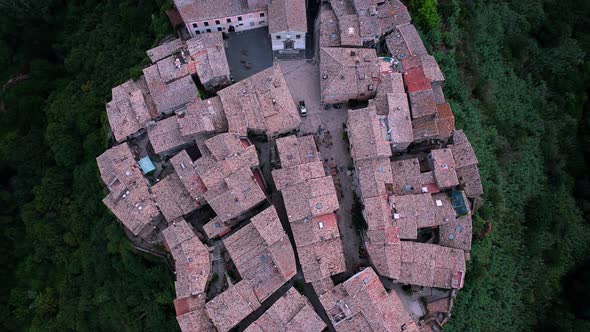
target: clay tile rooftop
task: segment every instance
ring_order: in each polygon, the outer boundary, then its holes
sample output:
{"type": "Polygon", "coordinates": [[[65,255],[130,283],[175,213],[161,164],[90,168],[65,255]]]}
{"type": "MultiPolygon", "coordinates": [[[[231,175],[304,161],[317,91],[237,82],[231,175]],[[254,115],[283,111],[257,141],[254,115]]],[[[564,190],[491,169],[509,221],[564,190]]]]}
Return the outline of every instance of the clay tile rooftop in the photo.
{"type": "Polygon", "coordinates": [[[359,17],[355,14],[351,15],[342,16],[338,18],[338,29],[340,33],[340,41],[342,46],[351,46],[353,47],[358,46],[362,46],[363,42],[360,33],[359,17]]]}
{"type": "Polygon", "coordinates": [[[446,189],[455,187],[459,184],[457,176],[455,169],[455,159],[454,161],[452,150],[448,148],[440,149],[432,150],[429,155],[428,159],[430,166],[434,173],[434,177],[437,185],[440,189],[446,189]]]}
{"type": "Polygon", "coordinates": [[[252,222],[243,227],[222,241],[243,280],[249,280],[257,299],[262,302],[296,274],[295,256],[289,240],[282,227],[274,207],[270,207],[252,218],[252,222]]]}
{"type": "Polygon", "coordinates": [[[147,51],[146,52],[152,63],[156,63],[156,62],[165,58],[172,55],[180,50],[183,46],[181,39],[177,38],[172,40],[165,42],[158,46],[147,51]]]}
{"type": "Polygon", "coordinates": [[[186,150],[182,150],[170,159],[170,161],[178,176],[180,181],[194,200],[200,203],[204,202],[203,194],[206,192],[206,188],[200,177],[197,173],[195,169],[192,161],[186,150]]]}
{"type": "Polygon", "coordinates": [[[210,84],[218,86],[229,85],[230,71],[225,52],[224,43],[221,32],[216,32],[198,35],[186,41],[186,46],[189,56],[188,64],[190,74],[197,74],[201,82],[206,86],[210,84]]]}
{"type": "Polygon", "coordinates": [[[194,138],[208,134],[227,132],[227,122],[221,101],[219,97],[213,97],[205,100],[197,99],[187,104],[185,109],[177,111],[176,116],[180,132],[183,138],[194,138]]]}
{"type": "Polygon", "coordinates": [[[235,16],[255,11],[262,8],[261,7],[249,6],[250,1],[244,0],[202,0],[198,2],[191,0],[174,0],[175,7],[177,8],[184,22],[190,22],[216,18],[221,18],[231,16],[235,16]]]}
{"type": "Polygon", "coordinates": [[[304,0],[274,0],[268,5],[269,25],[269,34],[286,31],[307,32],[306,1],[304,0]]]}
{"type": "Polygon", "coordinates": [[[211,319],[213,323],[219,332],[225,332],[231,329],[250,314],[260,307],[260,303],[257,299],[252,286],[249,280],[242,280],[232,286],[205,304],[207,314],[211,319]]]}
{"type": "Polygon", "coordinates": [[[319,317],[305,297],[300,294],[295,288],[290,288],[287,292],[276,301],[265,313],[244,330],[247,332],[285,331],[295,331],[318,332],[322,331],[327,326],[320,317],[319,317]]]}
{"type": "Polygon", "coordinates": [[[176,117],[173,116],[156,122],[153,122],[147,126],[147,131],[149,139],[155,153],[158,154],[165,154],[181,148],[191,142],[184,139],[181,134],[176,117]]]}
{"type": "Polygon", "coordinates": [[[280,191],[287,187],[310,179],[314,179],[324,177],[325,173],[322,161],[313,136],[309,136],[297,137],[293,135],[281,138],[276,140],[277,149],[282,168],[273,170],[272,175],[276,188],[280,191]]]}
{"type": "Polygon", "coordinates": [[[160,214],[152,195],[148,189],[148,181],[143,177],[141,172],[127,143],[123,143],[106,151],[97,158],[97,163],[101,177],[110,192],[102,201],[134,236],[147,236],[153,229],[152,222],[156,220],[160,214]]]}
{"type": "Polygon", "coordinates": [[[183,298],[200,294],[205,291],[211,269],[209,253],[207,248],[195,235],[191,227],[184,219],[180,218],[171,223],[163,232],[165,245],[170,251],[175,262],[176,273],[176,280],[175,285],[177,298],[183,298]]]}
{"type": "Polygon", "coordinates": [[[330,0],[330,3],[332,8],[335,13],[335,15],[339,18],[343,16],[355,14],[355,9],[352,4],[353,3],[349,0],[330,0]]]}
{"type": "Polygon", "coordinates": [[[409,313],[395,292],[388,293],[382,284],[374,270],[369,267],[359,272],[346,281],[320,296],[320,300],[336,331],[418,331],[416,324],[411,318],[409,313]]]}
{"type": "Polygon", "coordinates": [[[141,171],[127,142],[113,147],[103,153],[96,159],[101,178],[111,193],[112,192],[116,192],[120,193],[125,188],[140,184],[147,185],[147,181],[143,177],[141,171]]]}
{"type": "Polygon", "coordinates": [[[136,82],[130,80],[112,89],[112,100],[106,106],[107,114],[110,126],[116,141],[121,142],[143,129],[146,123],[156,116],[155,109],[151,106],[151,102],[140,88],[136,82]]]}
{"type": "Polygon", "coordinates": [[[395,246],[393,250],[387,254],[392,255],[391,259],[400,260],[400,275],[397,281],[401,283],[429,287],[446,288],[448,289],[453,288],[458,289],[463,287],[465,271],[465,255],[463,250],[445,247],[433,244],[405,241],[401,241],[401,246],[395,246]]]}
{"type": "Polygon", "coordinates": [[[337,47],[341,46],[340,36],[337,18],[333,10],[327,7],[321,6],[320,11],[320,33],[319,37],[320,41],[320,47],[337,47]]]}
{"type": "Polygon", "coordinates": [[[407,96],[405,93],[388,93],[387,95],[388,109],[388,118],[387,116],[392,146],[393,151],[402,151],[406,149],[413,140],[413,133],[410,112],[407,96]]]}
{"type": "Polygon", "coordinates": [[[322,47],[320,50],[320,85],[322,104],[335,104],[345,102],[349,100],[365,100],[374,97],[381,79],[380,69],[375,49],[357,48],[344,48],[322,47]]]}
{"type": "Polygon", "coordinates": [[[198,296],[179,299],[174,299],[174,303],[176,314],[176,318],[182,332],[200,331],[207,332],[214,332],[215,330],[211,321],[207,315],[205,308],[205,295],[198,296]]]}
{"type": "Polygon", "coordinates": [[[356,110],[349,110],[347,124],[348,132],[351,148],[351,156],[353,160],[360,160],[369,158],[388,157],[392,156],[391,143],[388,123],[386,117],[378,116],[374,107],[370,106],[368,108],[356,110]]]}
{"type": "Polygon", "coordinates": [[[391,34],[386,37],[386,45],[392,55],[399,60],[402,60],[408,57],[427,54],[427,51],[414,25],[406,23],[396,26],[396,29],[391,34]]]}
{"type": "Polygon", "coordinates": [[[266,197],[261,184],[255,177],[250,168],[241,168],[225,178],[221,184],[219,191],[209,190],[204,194],[206,200],[217,215],[218,219],[210,222],[205,225],[205,230],[210,238],[220,235],[219,231],[225,228],[223,224],[239,216],[263,201],[266,197]]]}
{"type": "Polygon", "coordinates": [[[336,190],[331,175],[319,178],[311,179],[286,187],[282,191],[288,216],[290,222],[307,219],[336,211],[339,207],[336,190]]]}
{"type": "Polygon", "coordinates": [[[385,1],[378,6],[377,10],[377,14],[379,18],[379,22],[382,33],[388,32],[394,29],[394,27],[404,24],[409,23],[411,20],[407,7],[399,0],[392,0],[390,1],[385,1]]]}
{"type": "Polygon", "coordinates": [[[151,190],[155,198],[157,204],[164,217],[170,222],[184,215],[186,215],[198,208],[199,204],[190,194],[184,186],[176,173],[172,173],[152,186],[151,190]]]}
{"type": "Polygon", "coordinates": [[[298,111],[280,67],[276,63],[274,66],[219,91],[218,94],[222,102],[228,123],[229,131],[238,133],[242,136],[246,136],[250,132],[257,134],[265,134],[271,137],[295,130],[299,125],[301,121],[298,111]]]}
{"type": "Polygon", "coordinates": [[[281,167],[286,168],[302,164],[320,161],[321,160],[313,135],[298,137],[292,135],[286,137],[280,138],[276,140],[277,149],[280,157],[281,167]]]}
{"type": "Polygon", "coordinates": [[[471,216],[466,215],[440,226],[439,231],[440,242],[438,243],[442,246],[457,249],[461,249],[467,252],[471,251],[472,233],[472,221],[471,216]]]}
{"type": "Polygon", "coordinates": [[[152,222],[161,215],[152,196],[148,190],[147,183],[127,187],[122,193],[112,192],[103,199],[103,202],[121,222],[133,235],[142,237],[148,235],[154,228],[152,222]]]}
{"type": "Polygon", "coordinates": [[[393,183],[393,179],[391,165],[389,158],[378,158],[359,160],[355,162],[356,175],[360,186],[360,192],[363,199],[366,199],[371,197],[387,195],[391,188],[391,184],[393,183]]]}
{"type": "Polygon", "coordinates": [[[175,110],[184,106],[188,103],[198,98],[197,89],[194,82],[188,72],[183,72],[179,74],[174,73],[176,66],[172,61],[171,56],[158,62],[144,69],[145,79],[152,98],[156,106],[157,111],[162,115],[175,110]],[[181,77],[175,80],[170,80],[175,77],[181,77]]]}

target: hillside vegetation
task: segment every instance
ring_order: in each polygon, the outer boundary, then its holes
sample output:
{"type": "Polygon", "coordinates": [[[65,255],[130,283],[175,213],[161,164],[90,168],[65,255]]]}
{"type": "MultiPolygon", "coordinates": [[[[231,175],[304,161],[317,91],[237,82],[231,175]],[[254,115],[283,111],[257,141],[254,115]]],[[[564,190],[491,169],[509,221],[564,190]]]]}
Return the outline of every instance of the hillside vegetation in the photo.
{"type": "MultiPolygon", "coordinates": [[[[106,148],[108,127],[104,107],[112,87],[137,74],[147,60],[144,52],[170,31],[163,9],[170,4],[165,0],[79,1],[0,1],[0,11],[5,14],[0,22],[0,83],[24,73],[32,78],[6,86],[0,93],[0,264],[0,331],[178,331],[172,304],[174,293],[173,276],[163,262],[133,249],[116,220],[100,202],[105,195],[94,160],[106,148]]],[[[579,331],[590,330],[589,262],[582,262],[590,249],[590,179],[586,173],[590,146],[588,102],[590,3],[571,0],[505,1],[413,0],[409,2],[413,18],[446,75],[445,93],[457,117],[457,127],[465,129],[476,150],[486,193],[485,204],[474,219],[476,233],[489,221],[492,225],[491,235],[474,242],[465,288],[459,293],[448,331],[495,331],[516,330],[579,331]]]]}

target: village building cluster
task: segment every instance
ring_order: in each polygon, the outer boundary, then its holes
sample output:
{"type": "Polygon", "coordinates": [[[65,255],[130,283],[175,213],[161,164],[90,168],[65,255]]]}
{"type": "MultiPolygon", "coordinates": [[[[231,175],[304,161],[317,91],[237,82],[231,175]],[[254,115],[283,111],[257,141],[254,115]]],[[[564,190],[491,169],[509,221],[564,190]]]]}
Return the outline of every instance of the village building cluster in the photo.
{"type": "Polygon", "coordinates": [[[238,82],[232,81],[223,34],[268,26],[273,52],[305,50],[308,22],[304,0],[174,0],[175,8],[190,35],[187,40],[171,39],[146,52],[150,62],[139,79],[128,81],[112,89],[112,100],[106,104],[113,145],[96,159],[100,175],[109,193],[103,201],[124,227],[134,244],[163,244],[174,262],[176,298],[173,302],[181,331],[229,331],[239,326],[247,331],[321,331],[327,328],[343,331],[427,331],[439,330],[449,316],[453,300],[446,296],[426,304],[430,315],[423,320],[413,316],[398,293],[385,285],[394,284],[450,290],[452,294],[463,287],[472,238],[472,214],[480,206],[483,190],[475,151],[463,131],[456,129],[453,113],[443,94],[444,77],[435,59],[428,54],[404,4],[397,0],[326,0],[319,10],[319,104],[347,114],[346,129],[352,163],[353,190],[359,198],[367,228],[361,238],[371,266],[351,267],[346,264],[340,219],[351,207],[341,207],[339,190],[319,149],[318,136],[299,133],[302,118],[279,63],[238,82]],[[277,160],[265,180],[259,140],[271,145],[277,160]],[[293,288],[296,279],[311,285],[314,295],[293,288]],[[382,41],[391,55],[378,58],[375,48],[382,41]],[[360,106],[347,110],[338,109],[351,101],[360,106]]]}

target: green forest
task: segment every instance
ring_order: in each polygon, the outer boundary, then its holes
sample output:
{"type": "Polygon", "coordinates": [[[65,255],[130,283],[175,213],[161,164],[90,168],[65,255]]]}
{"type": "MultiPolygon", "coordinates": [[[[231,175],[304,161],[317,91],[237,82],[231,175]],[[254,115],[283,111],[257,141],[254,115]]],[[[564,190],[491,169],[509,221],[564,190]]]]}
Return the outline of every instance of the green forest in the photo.
{"type": "MultiPolygon", "coordinates": [[[[110,88],[136,75],[148,61],[144,52],[172,31],[164,11],[171,5],[166,0],[130,0],[112,1],[17,0],[0,2],[3,17],[0,23],[0,201],[3,207],[0,212],[0,331],[177,331],[172,302],[174,295],[173,275],[162,261],[134,250],[117,222],[101,203],[105,194],[94,159],[107,147],[108,127],[104,105],[110,98],[110,88]]],[[[455,113],[458,128],[464,129],[476,149],[485,191],[485,203],[474,218],[474,242],[464,289],[459,292],[450,322],[444,327],[449,331],[590,331],[590,178],[587,170],[590,159],[590,107],[587,94],[590,86],[590,2],[569,0],[476,1],[470,0],[412,0],[406,3],[428,47],[438,60],[446,78],[445,93],[455,113]],[[483,236],[484,224],[491,225],[491,234],[483,236]]]]}

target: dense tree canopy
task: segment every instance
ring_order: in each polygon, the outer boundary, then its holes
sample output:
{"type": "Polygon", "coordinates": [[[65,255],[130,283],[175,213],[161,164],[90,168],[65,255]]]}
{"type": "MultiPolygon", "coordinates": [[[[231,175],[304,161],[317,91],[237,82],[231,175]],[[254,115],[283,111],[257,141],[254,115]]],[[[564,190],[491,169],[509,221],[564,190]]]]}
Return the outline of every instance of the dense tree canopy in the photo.
{"type": "MultiPolygon", "coordinates": [[[[3,17],[0,21],[0,83],[24,74],[28,78],[0,89],[0,226],[0,329],[7,331],[103,331],[177,331],[173,310],[173,277],[164,263],[133,250],[120,226],[100,201],[105,195],[94,160],[107,146],[108,123],[103,109],[112,87],[137,74],[147,60],[144,52],[169,31],[164,11],[170,3],[162,0],[99,1],[17,0],[0,2],[3,17]]],[[[413,18],[446,75],[445,93],[454,110],[459,128],[464,128],[476,149],[485,191],[485,204],[474,219],[476,234],[487,221],[493,225],[490,236],[475,240],[465,287],[459,294],[448,331],[558,330],[563,331],[590,330],[588,307],[589,244],[590,182],[587,172],[590,153],[590,116],[587,92],[589,85],[590,3],[571,0],[518,1],[410,0],[409,4],[413,18]]]]}
{"type": "MultiPolygon", "coordinates": [[[[491,222],[493,231],[489,237],[474,242],[472,259],[469,263],[465,289],[460,291],[448,330],[455,331],[549,330],[572,331],[590,330],[590,320],[572,307],[577,304],[566,293],[574,279],[563,279],[568,272],[577,270],[576,263],[589,255],[590,241],[588,178],[586,174],[588,158],[588,96],[590,65],[587,54],[590,44],[589,24],[590,4],[576,1],[495,1],[477,2],[453,0],[440,1],[434,13],[441,19],[434,19],[430,1],[410,1],[416,22],[440,64],[446,77],[445,93],[456,115],[458,128],[464,128],[474,145],[479,161],[485,192],[485,204],[475,217],[475,237],[484,222],[491,222]],[[439,30],[431,29],[438,20],[441,25],[439,30]]],[[[587,264],[583,272],[571,272],[573,276],[587,274],[587,264]]],[[[575,287],[589,290],[578,282],[575,287]]]]}

